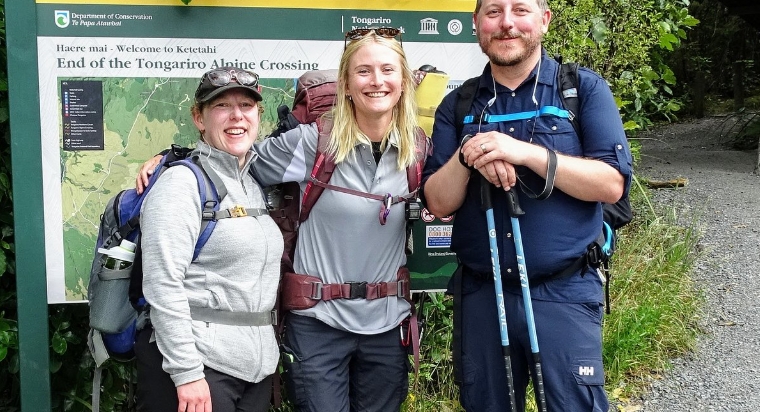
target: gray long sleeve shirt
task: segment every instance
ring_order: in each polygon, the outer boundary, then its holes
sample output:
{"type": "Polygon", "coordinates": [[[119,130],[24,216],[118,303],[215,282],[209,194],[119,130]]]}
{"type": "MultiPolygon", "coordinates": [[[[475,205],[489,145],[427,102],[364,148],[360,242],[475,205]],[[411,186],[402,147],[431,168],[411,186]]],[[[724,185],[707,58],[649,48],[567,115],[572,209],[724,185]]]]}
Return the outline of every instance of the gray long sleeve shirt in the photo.
{"type": "MultiPolygon", "coordinates": [[[[141,215],[143,262],[143,288],[145,297],[151,308],[150,314],[158,346],[164,358],[163,367],[177,386],[204,378],[204,365],[248,382],[258,382],[275,372],[278,359],[278,350],[272,326],[232,326],[191,320],[190,306],[235,312],[265,312],[273,309],[280,275],[280,263],[283,247],[282,234],[269,216],[220,219],[196,260],[192,260],[194,248],[200,233],[202,209],[196,179],[189,168],[175,165],[161,175],[145,199],[141,215]]],[[[265,208],[261,189],[247,172],[253,153],[249,153],[248,162],[241,172],[236,157],[199,142],[195,153],[202,155],[223,181],[228,193],[219,206],[222,211],[239,204],[247,208],[265,208]]]]}
{"type": "MultiPolygon", "coordinates": [[[[403,202],[392,206],[385,225],[379,223],[380,201],[325,189],[311,211],[308,219],[301,224],[295,252],[294,270],[298,273],[317,276],[325,283],[342,283],[352,281],[365,281],[369,283],[396,281],[398,268],[405,265],[405,208],[403,202]]],[[[302,191],[309,179],[315,158],[317,142],[317,124],[302,125],[275,138],[269,138],[253,146],[259,156],[254,160],[254,169],[260,182],[265,185],[291,181],[300,182],[302,191]]],[[[410,312],[410,305],[401,297],[390,297],[373,300],[357,299],[339,299],[319,302],[315,307],[294,313],[316,318],[335,328],[359,334],[378,334],[395,328],[410,312]]],[[[399,170],[397,166],[398,151],[395,136],[391,136],[390,142],[377,165],[374,160],[371,145],[358,144],[348,158],[337,165],[329,184],[376,194],[404,195],[409,193],[406,170],[399,170]]]]}

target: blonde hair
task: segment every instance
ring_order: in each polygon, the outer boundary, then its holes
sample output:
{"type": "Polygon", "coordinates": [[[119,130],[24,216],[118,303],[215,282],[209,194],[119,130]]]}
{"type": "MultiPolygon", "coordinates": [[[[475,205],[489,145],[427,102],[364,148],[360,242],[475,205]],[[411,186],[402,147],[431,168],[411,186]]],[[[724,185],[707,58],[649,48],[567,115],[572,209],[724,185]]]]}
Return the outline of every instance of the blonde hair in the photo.
{"type": "Polygon", "coordinates": [[[340,163],[353,153],[354,147],[359,143],[371,144],[370,140],[359,128],[355,115],[353,104],[348,98],[346,90],[349,79],[349,62],[356,52],[366,45],[376,43],[387,47],[396,52],[399,56],[402,74],[402,92],[399,100],[394,107],[390,126],[384,133],[382,148],[387,146],[389,134],[394,133],[398,136],[398,145],[399,153],[397,166],[400,171],[415,163],[417,156],[415,143],[418,124],[417,119],[417,107],[415,99],[415,86],[413,74],[400,43],[394,39],[384,38],[372,32],[348,44],[343,54],[339,65],[336,104],[331,112],[326,113],[325,118],[328,122],[332,122],[332,127],[330,139],[325,151],[334,157],[336,163],[340,163]]]}

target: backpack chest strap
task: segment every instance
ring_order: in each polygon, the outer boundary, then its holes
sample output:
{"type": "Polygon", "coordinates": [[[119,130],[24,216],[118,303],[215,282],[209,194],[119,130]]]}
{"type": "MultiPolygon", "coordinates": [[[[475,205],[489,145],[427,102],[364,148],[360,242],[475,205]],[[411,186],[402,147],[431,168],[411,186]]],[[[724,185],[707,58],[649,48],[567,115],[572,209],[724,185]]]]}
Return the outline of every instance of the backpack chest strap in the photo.
{"type": "MultiPolygon", "coordinates": [[[[517,113],[503,114],[491,114],[485,113],[482,120],[486,123],[493,123],[508,122],[520,120],[534,119],[535,117],[551,116],[570,119],[572,115],[568,111],[555,106],[544,106],[539,109],[517,113]]],[[[470,124],[476,122],[475,116],[469,115],[464,117],[464,124],[470,124]]]]}
{"type": "Polygon", "coordinates": [[[211,220],[215,221],[220,219],[246,217],[248,216],[255,217],[268,214],[267,209],[257,208],[244,208],[241,206],[236,206],[225,210],[215,211],[204,211],[202,214],[202,220],[211,220]]]}
{"type": "Polygon", "coordinates": [[[193,320],[212,323],[235,326],[268,326],[277,324],[277,315],[275,310],[264,312],[235,312],[196,307],[190,307],[190,313],[193,320]]]}
{"type": "Polygon", "coordinates": [[[364,192],[340,186],[331,185],[331,184],[323,182],[314,177],[312,177],[310,181],[315,185],[326,189],[335,191],[360,197],[362,197],[389,203],[389,205],[400,203],[416,197],[416,192],[405,195],[398,195],[394,196],[386,195],[382,195],[364,192]]]}

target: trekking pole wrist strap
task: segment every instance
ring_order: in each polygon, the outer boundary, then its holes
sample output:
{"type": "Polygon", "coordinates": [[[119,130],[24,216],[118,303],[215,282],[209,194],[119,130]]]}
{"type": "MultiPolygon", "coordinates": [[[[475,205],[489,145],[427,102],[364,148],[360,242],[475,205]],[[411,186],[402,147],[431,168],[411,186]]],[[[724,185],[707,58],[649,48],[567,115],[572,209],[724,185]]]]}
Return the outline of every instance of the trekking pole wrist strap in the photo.
{"type": "Polygon", "coordinates": [[[547,169],[546,173],[545,184],[541,192],[536,195],[533,191],[528,188],[520,181],[522,187],[527,190],[522,191],[529,197],[538,200],[543,200],[549,197],[553,191],[556,174],[557,164],[557,153],[553,150],[546,147],[547,163],[547,169]]]}
{"type": "Polygon", "coordinates": [[[459,146],[458,153],[458,157],[460,164],[466,168],[471,171],[475,171],[476,170],[474,166],[471,166],[465,161],[463,151],[463,147],[466,142],[473,136],[471,135],[467,135],[462,138],[462,139],[459,146]]]}

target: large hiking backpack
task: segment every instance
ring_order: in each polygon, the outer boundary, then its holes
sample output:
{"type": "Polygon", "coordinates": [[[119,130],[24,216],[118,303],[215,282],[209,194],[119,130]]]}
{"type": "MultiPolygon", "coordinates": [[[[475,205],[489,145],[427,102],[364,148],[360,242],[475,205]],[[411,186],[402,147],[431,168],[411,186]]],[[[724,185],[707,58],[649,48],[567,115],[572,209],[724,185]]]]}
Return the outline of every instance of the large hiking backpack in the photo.
{"type": "MultiPolygon", "coordinates": [[[[594,242],[596,246],[590,245],[589,252],[598,254],[594,263],[603,268],[606,278],[605,288],[606,302],[606,309],[608,313],[610,309],[609,294],[609,283],[610,278],[609,263],[611,257],[615,250],[615,231],[629,223],[633,217],[630,201],[627,195],[614,204],[603,203],[603,227],[600,233],[600,240],[594,242]]],[[[560,66],[557,76],[559,86],[560,99],[564,107],[568,112],[568,118],[581,141],[583,137],[581,131],[581,120],[578,115],[580,111],[580,101],[578,95],[579,82],[578,71],[579,67],[578,63],[562,63],[562,56],[554,56],[560,66]]],[[[457,100],[455,106],[455,122],[457,136],[461,136],[465,120],[471,108],[477,91],[479,76],[466,80],[457,91],[457,100]]],[[[566,271],[574,271],[581,268],[574,264],[566,271]]]]}
{"type": "MultiPolygon", "coordinates": [[[[292,109],[284,105],[278,108],[278,125],[268,137],[277,136],[302,124],[317,123],[319,134],[315,161],[311,174],[311,179],[307,184],[302,198],[299,184],[294,181],[266,187],[267,201],[270,208],[270,215],[275,221],[283,234],[285,246],[282,263],[282,272],[291,271],[299,224],[307,219],[312,208],[325,188],[332,190],[344,191],[358,196],[373,197],[373,195],[329,185],[329,181],[336,166],[333,159],[324,153],[330,136],[331,126],[329,121],[323,120],[322,116],[330,110],[336,101],[337,81],[337,70],[317,70],[304,73],[298,80],[297,87],[292,109]]],[[[408,189],[411,195],[416,198],[421,181],[422,171],[430,147],[427,136],[419,128],[416,143],[419,155],[416,163],[407,168],[408,189]]]]}
{"type": "Polygon", "coordinates": [[[200,235],[195,247],[193,258],[195,260],[211,234],[218,219],[224,217],[217,214],[221,200],[226,195],[226,189],[214,172],[203,168],[198,157],[186,158],[188,150],[174,146],[162,158],[143,193],[138,195],[135,189],[123,190],[109,200],[101,217],[88,288],[88,295],[90,310],[90,330],[88,336],[88,345],[96,365],[93,381],[92,407],[95,412],[99,411],[100,383],[103,364],[109,359],[127,361],[132,359],[135,335],[146,323],[146,305],[142,293],[142,266],[140,238],[140,210],[145,198],[163,172],[169,167],[182,165],[193,171],[198,184],[201,203],[204,207],[200,235]],[[105,250],[118,247],[123,239],[137,244],[133,264],[122,269],[112,270],[104,267],[105,250]]]}
{"type": "MultiPolygon", "coordinates": [[[[277,136],[296,127],[300,124],[309,124],[315,122],[335,105],[337,88],[337,69],[309,71],[300,76],[297,81],[295,97],[291,108],[286,105],[279,106],[277,110],[278,116],[277,126],[267,138],[277,136]]],[[[299,183],[294,182],[289,182],[271,186],[265,189],[270,215],[282,232],[284,241],[284,251],[282,260],[281,273],[292,270],[295,246],[297,239],[297,227],[301,221],[301,196],[299,183]]],[[[323,149],[322,136],[321,132],[318,147],[323,149]]],[[[311,204],[315,203],[317,199],[312,199],[311,204]]]]}

